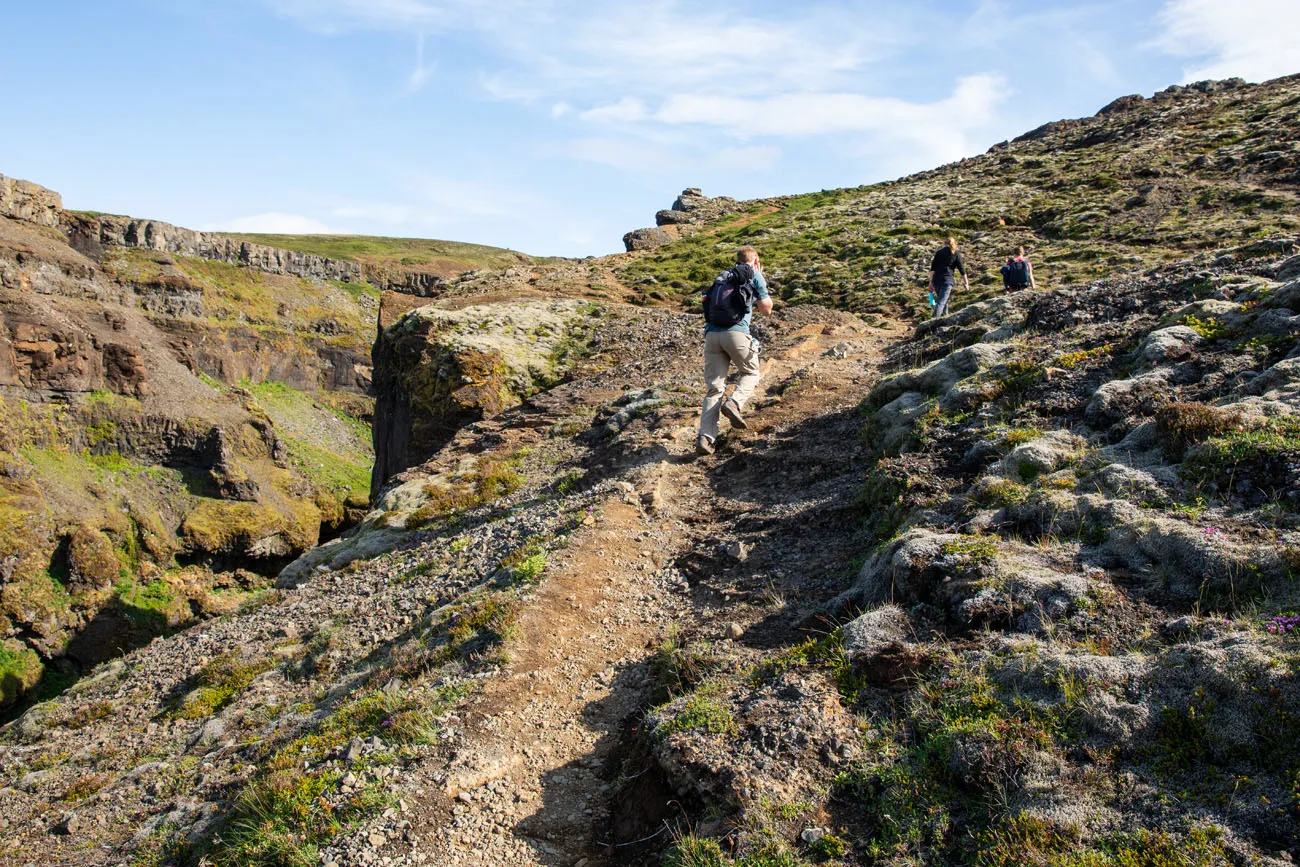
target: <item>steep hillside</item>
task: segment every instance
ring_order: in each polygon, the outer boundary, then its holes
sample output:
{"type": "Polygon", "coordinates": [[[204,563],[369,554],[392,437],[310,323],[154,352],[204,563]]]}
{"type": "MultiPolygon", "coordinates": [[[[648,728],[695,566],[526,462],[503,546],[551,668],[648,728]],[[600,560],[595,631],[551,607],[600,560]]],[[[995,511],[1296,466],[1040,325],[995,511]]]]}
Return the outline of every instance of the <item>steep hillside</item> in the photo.
{"type": "MultiPolygon", "coordinates": [[[[675,867],[950,864],[1079,866],[1292,864],[1300,854],[1300,583],[1300,223],[1294,213],[1300,80],[1220,82],[1118,101],[1094,118],[1053,124],[969,161],[878,186],[750,203],[687,192],[618,256],[582,261],[524,260],[381,295],[373,362],[375,464],[370,509],[354,527],[286,564],[271,591],[112,661],[0,729],[0,865],[669,865],[675,867]],[[741,430],[726,430],[713,457],[694,455],[701,338],[692,295],[747,241],[762,249],[780,303],[763,329],[764,379],[741,430]],[[930,248],[955,231],[983,274],[952,316],[915,323],[930,248]],[[1041,290],[1003,294],[992,279],[1008,247],[1022,243],[1036,260],[1041,290]]],[[[105,404],[161,399],[132,385],[157,364],[113,364],[111,311],[131,334],[163,334],[135,286],[65,244],[57,211],[39,195],[0,185],[0,197],[27,227],[4,282],[37,321],[89,328],[77,356],[12,327],[16,376],[45,377],[24,399],[58,391],[88,443],[105,404]],[[81,396],[96,375],[113,395],[81,396]]],[[[203,483],[199,507],[228,509],[248,480],[291,497],[292,437],[320,443],[319,411],[350,391],[311,394],[263,381],[206,395],[229,429],[203,483]]],[[[316,285],[321,268],[365,268],[326,247],[288,252],[137,228],[101,260],[163,253],[184,277],[185,255],[316,285]]],[[[260,329],[301,330],[321,317],[278,281],[273,310],[249,290],[231,291],[260,329]]],[[[0,474],[18,508],[34,490],[25,468],[0,474]]],[[[18,456],[30,440],[67,426],[51,417],[14,435],[18,456]]],[[[331,428],[332,453],[359,467],[346,430],[331,428]]],[[[102,454],[79,440],[65,451],[93,464],[102,454]]],[[[74,488],[118,496],[102,474],[74,488]]],[[[158,364],[189,364],[165,337],[158,364]]],[[[98,550],[72,532],[66,551],[98,550]]],[[[74,592],[54,576],[47,597],[74,592]]],[[[233,311],[200,326],[226,328],[233,311]]]]}
{"type": "Polygon", "coordinates": [[[955,235],[965,247],[976,276],[971,283],[977,299],[1001,290],[998,268],[1019,245],[1027,247],[1042,286],[1062,286],[1258,241],[1266,253],[1270,236],[1292,234],[1300,227],[1295,194],[1300,188],[1300,150],[1293,136],[1300,121],[1300,76],[1256,86],[1233,80],[1170,88],[1147,99],[1135,95],[1114,101],[1094,117],[1048,124],[977,157],[887,183],[708,208],[692,197],[658,216],[669,243],[625,265],[623,279],[667,300],[691,294],[712,278],[728,251],[745,242],[760,247],[769,271],[786,300],[837,304],[860,313],[923,314],[928,258],[947,235],[955,235]]]}

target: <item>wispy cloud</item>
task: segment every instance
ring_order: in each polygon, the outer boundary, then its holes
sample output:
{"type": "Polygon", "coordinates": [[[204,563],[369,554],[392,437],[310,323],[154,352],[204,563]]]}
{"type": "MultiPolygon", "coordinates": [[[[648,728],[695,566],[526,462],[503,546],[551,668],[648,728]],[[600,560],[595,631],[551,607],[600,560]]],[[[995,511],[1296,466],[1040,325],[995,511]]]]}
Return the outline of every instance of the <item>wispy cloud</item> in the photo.
{"type": "Polygon", "coordinates": [[[1170,55],[1189,58],[1191,64],[1184,69],[1184,81],[1238,76],[1255,82],[1300,72],[1300,40],[1295,36],[1300,29],[1300,4],[1293,0],[1236,0],[1230,3],[1219,0],[1168,0],[1158,16],[1163,32],[1155,44],[1170,55]]]}
{"type": "Polygon", "coordinates": [[[588,121],[625,123],[645,120],[647,116],[645,105],[641,100],[629,97],[625,97],[614,103],[596,107],[582,113],[581,118],[588,121]]]}
{"type": "Polygon", "coordinates": [[[812,93],[790,94],[757,99],[680,95],[668,99],[655,115],[655,119],[666,124],[698,124],[716,126],[725,134],[755,136],[764,134],[790,137],[845,133],[870,133],[888,139],[905,141],[930,151],[941,159],[955,158],[966,151],[968,133],[984,128],[1007,91],[1006,82],[998,76],[982,75],[961,79],[950,97],[929,104],[850,93],[812,93]]]}
{"type": "Polygon", "coordinates": [[[316,219],[306,216],[276,212],[269,212],[233,219],[214,229],[236,232],[282,234],[331,234],[334,230],[326,224],[316,219]]]}
{"type": "Polygon", "coordinates": [[[415,65],[408,77],[406,90],[408,95],[416,93],[423,89],[434,71],[436,65],[432,62],[425,62],[425,36],[422,32],[417,39],[417,53],[415,65]]]}

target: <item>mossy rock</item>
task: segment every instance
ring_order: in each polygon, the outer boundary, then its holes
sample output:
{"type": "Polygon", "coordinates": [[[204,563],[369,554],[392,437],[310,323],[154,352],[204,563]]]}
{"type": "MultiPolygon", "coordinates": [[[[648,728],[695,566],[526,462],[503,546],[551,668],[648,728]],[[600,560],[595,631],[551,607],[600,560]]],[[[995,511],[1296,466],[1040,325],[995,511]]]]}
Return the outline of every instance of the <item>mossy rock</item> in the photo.
{"type": "Polygon", "coordinates": [[[17,640],[8,639],[0,643],[0,707],[7,707],[34,686],[40,680],[44,667],[37,653],[17,640]]]}
{"type": "Polygon", "coordinates": [[[123,567],[114,544],[102,530],[83,523],[78,526],[68,538],[67,558],[69,589],[79,593],[93,593],[107,588],[120,578],[123,567]]]}
{"type": "Polygon", "coordinates": [[[311,501],[293,501],[287,515],[268,505],[257,503],[206,500],[186,516],[179,533],[189,552],[217,555],[238,555],[253,558],[281,558],[305,551],[317,542],[322,512],[311,501]]]}

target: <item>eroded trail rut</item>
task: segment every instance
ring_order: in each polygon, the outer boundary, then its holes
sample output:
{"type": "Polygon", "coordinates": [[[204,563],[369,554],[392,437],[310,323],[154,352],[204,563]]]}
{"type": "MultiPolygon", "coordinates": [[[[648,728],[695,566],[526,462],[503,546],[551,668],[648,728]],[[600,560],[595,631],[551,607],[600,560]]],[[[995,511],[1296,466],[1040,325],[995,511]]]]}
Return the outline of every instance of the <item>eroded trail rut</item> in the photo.
{"type": "MultiPolygon", "coordinates": [[[[630,472],[620,495],[603,502],[548,570],[546,579],[523,612],[510,647],[511,663],[460,716],[465,729],[448,766],[424,768],[405,783],[409,844],[390,863],[490,865],[586,865],[630,863],[657,839],[668,840],[672,793],[655,784],[627,786],[629,775],[655,773],[649,758],[637,770],[624,767],[628,740],[655,695],[650,661],[663,638],[691,630],[722,641],[737,637],[759,618],[772,630],[760,610],[736,611],[732,603],[755,590],[735,587],[712,560],[739,566],[745,555],[718,549],[743,535],[736,525],[773,509],[745,496],[752,466],[793,441],[812,456],[835,445],[806,440],[819,417],[855,406],[873,377],[872,365],[894,332],[880,330],[849,345],[838,343],[842,334],[830,325],[813,324],[796,333],[794,341],[764,365],[764,388],[802,386],[789,400],[756,397],[750,428],[708,459],[693,456],[693,410],[663,421],[659,434],[660,458],[630,472]]],[[[792,503],[820,481],[796,460],[780,481],[792,503]]]]}

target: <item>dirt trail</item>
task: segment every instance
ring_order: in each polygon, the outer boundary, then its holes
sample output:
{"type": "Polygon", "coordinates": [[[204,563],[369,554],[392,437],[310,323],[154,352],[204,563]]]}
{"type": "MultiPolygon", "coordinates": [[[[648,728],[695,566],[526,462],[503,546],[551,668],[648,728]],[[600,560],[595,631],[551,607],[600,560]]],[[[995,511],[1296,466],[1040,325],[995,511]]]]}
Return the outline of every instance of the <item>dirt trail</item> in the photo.
{"type": "MultiPolygon", "coordinates": [[[[605,501],[549,566],[546,579],[521,616],[506,673],[490,682],[462,718],[464,732],[449,766],[409,782],[410,862],[455,865],[595,865],[620,863],[618,831],[610,826],[617,756],[624,731],[653,700],[649,661],[662,638],[710,616],[698,607],[698,595],[671,565],[730,535],[729,512],[705,479],[727,456],[696,460],[692,454],[694,411],[684,411],[658,431],[661,458],[637,469],[619,497],[605,501]]],[[[755,396],[750,428],[726,447],[732,455],[754,448],[774,432],[860,400],[865,363],[872,364],[903,328],[858,330],[854,343],[841,345],[845,329],[816,322],[792,333],[780,353],[764,362],[764,390],[816,368],[822,386],[802,390],[795,400],[755,396]]]]}

